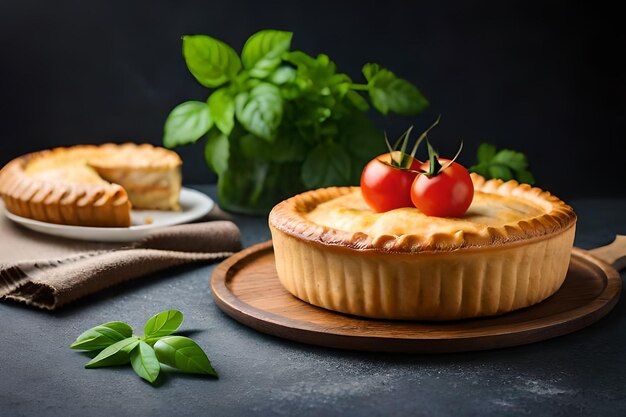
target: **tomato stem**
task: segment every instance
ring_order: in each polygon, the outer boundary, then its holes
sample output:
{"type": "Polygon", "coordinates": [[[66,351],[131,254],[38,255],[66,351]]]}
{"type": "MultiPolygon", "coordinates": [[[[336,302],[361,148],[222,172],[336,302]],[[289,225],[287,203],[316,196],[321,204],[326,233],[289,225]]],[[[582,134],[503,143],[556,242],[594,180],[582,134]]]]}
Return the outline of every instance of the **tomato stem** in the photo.
{"type": "Polygon", "coordinates": [[[440,169],[439,173],[443,172],[446,169],[453,163],[454,163],[460,154],[463,148],[463,141],[461,141],[460,144],[460,146],[455,155],[450,161],[440,168],[440,169]]]}
{"type": "Polygon", "coordinates": [[[412,156],[414,157],[419,146],[424,139],[427,138],[428,133],[435,127],[439,124],[442,115],[438,115],[438,116],[434,123],[422,133],[416,142],[412,150],[411,155],[412,156]]]}
{"type": "Polygon", "coordinates": [[[439,174],[442,167],[438,160],[439,155],[434,149],[429,141],[427,139],[427,143],[429,158],[429,166],[428,171],[423,174],[429,177],[435,176],[439,174]]]}
{"type": "Polygon", "coordinates": [[[439,124],[441,117],[439,114],[434,123],[423,132],[419,137],[411,150],[410,154],[406,152],[411,132],[414,126],[410,126],[397,140],[392,147],[385,132],[385,141],[391,156],[391,165],[403,169],[409,169],[417,151],[417,150],[424,139],[426,139],[428,134],[433,128],[439,124]],[[398,148],[400,145],[399,156],[399,160],[395,159],[393,154],[398,148]]]}

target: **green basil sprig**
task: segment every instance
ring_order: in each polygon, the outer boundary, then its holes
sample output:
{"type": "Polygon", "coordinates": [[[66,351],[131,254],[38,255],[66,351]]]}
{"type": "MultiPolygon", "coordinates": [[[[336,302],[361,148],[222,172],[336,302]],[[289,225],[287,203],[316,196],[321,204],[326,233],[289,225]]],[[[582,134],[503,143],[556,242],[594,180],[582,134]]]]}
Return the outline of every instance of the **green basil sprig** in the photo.
{"type": "Polygon", "coordinates": [[[150,318],[144,327],[144,336],[133,335],[131,326],[122,322],[109,322],[92,328],[82,333],[69,347],[73,349],[92,351],[100,350],[102,351],[84,366],[88,368],[92,368],[130,364],[137,374],[142,378],[152,383],[156,380],[160,372],[160,362],[187,373],[203,374],[218,377],[203,349],[190,338],[179,336],[171,336],[183,323],[183,314],[177,310],[168,310],[159,313],[150,318]]]}
{"type": "Polygon", "coordinates": [[[249,38],[243,47],[240,58],[230,46],[210,36],[190,35],[183,37],[183,55],[188,69],[199,83],[213,90],[205,102],[189,101],[174,108],[165,122],[163,142],[168,148],[193,143],[206,136],[205,156],[208,164],[219,176],[218,187],[220,198],[236,194],[250,199],[251,205],[273,205],[272,202],[261,202],[268,190],[283,189],[286,195],[299,190],[334,185],[358,184],[362,167],[373,157],[384,152],[383,135],[364,115],[371,105],[381,114],[417,115],[430,104],[413,84],[377,64],[369,63],[363,66],[364,83],[358,83],[346,74],[338,72],[335,64],[325,53],[314,56],[291,49],[292,33],[278,30],[262,30],[249,38]],[[268,173],[267,164],[283,164],[283,174],[268,173]],[[248,184],[242,171],[251,172],[255,185],[253,189],[245,188],[248,184]]]}
{"type": "Polygon", "coordinates": [[[478,173],[487,179],[498,178],[507,181],[514,179],[521,183],[534,184],[535,180],[533,175],[528,169],[529,164],[527,158],[523,153],[508,149],[497,150],[495,145],[484,143],[479,146],[477,153],[477,164],[470,167],[468,171],[478,173]]]}

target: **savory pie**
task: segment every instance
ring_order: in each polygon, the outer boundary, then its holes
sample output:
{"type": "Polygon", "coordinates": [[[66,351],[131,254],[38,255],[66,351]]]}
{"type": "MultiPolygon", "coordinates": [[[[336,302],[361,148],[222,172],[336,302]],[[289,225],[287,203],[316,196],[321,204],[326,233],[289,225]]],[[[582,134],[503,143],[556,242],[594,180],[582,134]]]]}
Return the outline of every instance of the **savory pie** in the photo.
{"type": "Polygon", "coordinates": [[[279,203],[272,211],[269,218],[279,279],[287,290],[300,299],[320,307],[345,313],[373,318],[427,320],[448,320],[501,314],[538,303],[556,292],[564,281],[568,268],[575,231],[576,216],[571,207],[549,193],[515,181],[487,180],[472,173],[475,190],[474,200],[463,218],[443,218],[426,216],[415,208],[403,208],[381,213],[372,212],[363,199],[359,187],[327,188],[306,192],[279,203]]]}
{"type": "Polygon", "coordinates": [[[47,222],[72,225],[112,227],[129,227],[131,206],[137,209],[180,210],[179,197],[181,186],[181,160],[175,152],[147,144],[127,144],[81,145],[65,148],[57,148],[25,155],[9,162],[0,172],[0,192],[7,210],[17,215],[47,222]]]}

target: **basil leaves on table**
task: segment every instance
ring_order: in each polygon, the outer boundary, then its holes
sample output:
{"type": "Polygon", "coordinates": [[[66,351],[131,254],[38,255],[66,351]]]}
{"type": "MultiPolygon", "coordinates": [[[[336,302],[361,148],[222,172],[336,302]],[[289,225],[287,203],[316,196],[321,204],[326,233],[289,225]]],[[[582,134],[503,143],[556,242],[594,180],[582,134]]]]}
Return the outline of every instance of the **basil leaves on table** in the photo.
{"type": "Polygon", "coordinates": [[[218,377],[207,356],[200,346],[190,338],[172,335],[183,323],[183,314],[177,310],[168,310],[159,313],[150,318],[145,324],[143,336],[133,335],[131,325],[118,321],[105,323],[94,327],[84,332],[71,344],[70,348],[89,351],[102,350],[84,366],[88,368],[92,368],[130,364],[136,373],[142,378],[152,383],[156,380],[160,372],[162,363],[187,373],[202,374],[218,377]]]}

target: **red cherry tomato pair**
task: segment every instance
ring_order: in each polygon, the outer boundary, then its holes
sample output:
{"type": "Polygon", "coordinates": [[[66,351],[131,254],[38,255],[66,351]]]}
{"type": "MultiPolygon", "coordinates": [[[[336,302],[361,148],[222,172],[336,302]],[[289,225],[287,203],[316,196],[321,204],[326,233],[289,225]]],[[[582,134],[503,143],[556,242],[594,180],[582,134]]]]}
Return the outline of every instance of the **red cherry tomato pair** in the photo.
{"type": "MultiPolygon", "coordinates": [[[[404,207],[416,207],[425,214],[429,216],[446,217],[462,217],[469,207],[472,201],[474,192],[473,184],[466,168],[454,161],[437,175],[428,176],[414,171],[429,171],[430,162],[421,163],[415,159],[411,163],[410,170],[402,169],[388,164],[391,159],[390,154],[385,154],[374,159],[367,164],[363,171],[361,179],[361,191],[366,202],[375,212],[382,212],[404,207]]],[[[445,166],[450,160],[442,158],[438,158],[439,163],[445,166]]]]}

